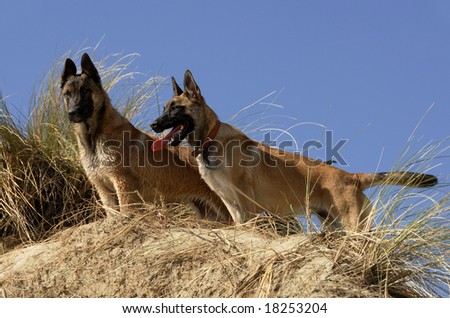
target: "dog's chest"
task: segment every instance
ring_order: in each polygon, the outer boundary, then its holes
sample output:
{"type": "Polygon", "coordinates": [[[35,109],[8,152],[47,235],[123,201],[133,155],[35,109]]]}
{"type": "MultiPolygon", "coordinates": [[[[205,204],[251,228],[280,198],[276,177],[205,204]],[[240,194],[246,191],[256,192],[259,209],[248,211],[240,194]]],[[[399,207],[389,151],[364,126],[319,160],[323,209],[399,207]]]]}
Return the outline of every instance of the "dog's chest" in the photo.
{"type": "Polygon", "coordinates": [[[83,167],[87,173],[92,173],[97,172],[106,168],[113,168],[120,164],[120,158],[117,158],[117,151],[115,151],[106,145],[106,143],[100,140],[98,140],[93,152],[91,149],[87,149],[83,147],[80,147],[80,157],[83,167]]]}
{"type": "Polygon", "coordinates": [[[212,190],[216,192],[220,192],[220,189],[226,186],[228,177],[227,176],[227,169],[224,165],[216,166],[212,167],[207,164],[201,154],[196,157],[196,160],[199,166],[199,172],[202,178],[212,190]]]}

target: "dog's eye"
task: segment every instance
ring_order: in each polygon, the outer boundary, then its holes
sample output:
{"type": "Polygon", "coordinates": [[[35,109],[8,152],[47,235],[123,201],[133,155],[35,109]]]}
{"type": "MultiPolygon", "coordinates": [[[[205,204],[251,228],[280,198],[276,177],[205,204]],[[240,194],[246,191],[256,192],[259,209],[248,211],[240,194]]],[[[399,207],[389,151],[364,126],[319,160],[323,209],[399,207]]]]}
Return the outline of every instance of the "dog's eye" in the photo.
{"type": "Polygon", "coordinates": [[[84,87],[81,87],[80,90],[80,94],[85,95],[89,92],[89,89],[84,87]]]}
{"type": "Polygon", "coordinates": [[[64,98],[65,97],[69,97],[70,95],[70,91],[67,91],[63,93],[64,98]]]}
{"type": "Polygon", "coordinates": [[[180,110],[184,108],[185,107],[175,102],[173,103],[171,103],[170,108],[170,109],[175,111],[176,110],[180,110]]]}

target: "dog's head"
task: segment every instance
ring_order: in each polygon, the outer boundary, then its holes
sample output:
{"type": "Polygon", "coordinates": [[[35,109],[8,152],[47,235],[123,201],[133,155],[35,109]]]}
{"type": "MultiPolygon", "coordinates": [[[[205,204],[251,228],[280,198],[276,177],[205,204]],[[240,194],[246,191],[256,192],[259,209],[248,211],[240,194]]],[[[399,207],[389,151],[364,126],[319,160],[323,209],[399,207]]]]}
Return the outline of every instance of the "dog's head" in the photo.
{"type": "Polygon", "coordinates": [[[77,74],[77,69],[75,64],[70,58],[66,59],[65,66],[61,78],[61,86],[63,98],[67,111],[70,122],[79,123],[85,121],[90,118],[96,112],[96,108],[102,107],[105,98],[99,74],[88,54],[84,53],[81,60],[81,66],[82,70],[81,74],[77,74]]]}
{"type": "MultiPolygon", "coordinates": [[[[172,84],[174,93],[174,97],[167,102],[164,108],[163,114],[150,125],[155,132],[161,132],[167,129],[173,128],[165,137],[153,143],[152,150],[160,150],[168,146],[177,146],[195,130],[201,130],[204,122],[204,112],[206,105],[201,93],[200,89],[196,83],[191,72],[187,70],[184,77],[184,92],[172,76],[172,84]]],[[[189,137],[187,141],[191,142],[189,137]]]]}

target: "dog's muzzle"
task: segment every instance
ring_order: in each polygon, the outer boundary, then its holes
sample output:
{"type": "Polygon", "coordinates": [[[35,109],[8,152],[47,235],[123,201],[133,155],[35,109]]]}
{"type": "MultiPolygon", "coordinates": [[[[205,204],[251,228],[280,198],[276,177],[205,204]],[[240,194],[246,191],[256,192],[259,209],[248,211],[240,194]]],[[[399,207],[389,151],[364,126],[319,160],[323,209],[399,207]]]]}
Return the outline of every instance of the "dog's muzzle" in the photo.
{"type": "Polygon", "coordinates": [[[160,125],[158,121],[155,121],[150,124],[150,125],[153,130],[158,133],[162,132],[165,129],[161,127],[160,126],[160,125]]]}
{"type": "Polygon", "coordinates": [[[92,111],[93,110],[88,107],[84,107],[77,106],[70,108],[67,113],[70,121],[74,123],[79,123],[85,120],[91,116],[92,115],[92,111]]]}
{"type": "Polygon", "coordinates": [[[67,112],[70,121],[76,123],[80,123],[83,119],[81,115],[80,117],[80,112],[79,107],[74,107],[69,110],[68,113],[67,112]]]}

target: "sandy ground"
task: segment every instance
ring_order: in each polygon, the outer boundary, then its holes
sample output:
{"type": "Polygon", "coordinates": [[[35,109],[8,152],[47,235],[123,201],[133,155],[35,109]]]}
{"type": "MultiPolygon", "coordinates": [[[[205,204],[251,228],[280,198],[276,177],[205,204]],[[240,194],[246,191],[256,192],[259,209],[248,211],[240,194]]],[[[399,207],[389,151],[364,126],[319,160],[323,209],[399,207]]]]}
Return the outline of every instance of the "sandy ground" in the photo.
{"type": "Polygon", "coordinates": [[[68,229],[41,243],[15,249],[0,256],[0,296],[9,297],[380,297],[375,288],[366,285],[356,275],[343,275],[342,264],[336,263],[336,250],[320,239],[299,234],[282,237],[268,235],[263,231],[246,227],[221,227],[217,228],[163,226],[142,218],[128,219],[118,217],[68,229]]]}

